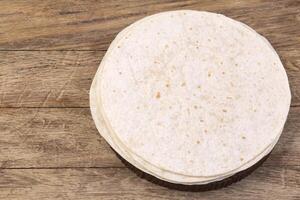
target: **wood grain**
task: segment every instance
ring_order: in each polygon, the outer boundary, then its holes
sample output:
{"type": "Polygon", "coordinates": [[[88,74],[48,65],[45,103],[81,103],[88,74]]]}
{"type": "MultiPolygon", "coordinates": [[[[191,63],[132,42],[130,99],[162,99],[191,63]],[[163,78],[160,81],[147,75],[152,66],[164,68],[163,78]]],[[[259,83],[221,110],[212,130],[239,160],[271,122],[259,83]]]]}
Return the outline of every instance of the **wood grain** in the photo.
{"type": "Polygon", "coordinates": [[[295,55],[299,54],[299,41],[300,37],[299,26],[300,17],[299,12],[299,6],[300,2],[296,0],[276,0],[222,1],[198,0],[177,1],[175,0],[151,0],[145,1],[133,0],[125,2],[121,0],[117,1],[93,1],[69,0],[65,1],[53,0],[40,1],[36,0],[30,0],[26,1],[0,1],[0,49],[4,50],[37,49],[48,49],[102,50],[106,50],[111,41],[120,30],[142,17],[162,11],[170,10],[183,9],[205,10],[224,14],[232,18],[246,23],[268,38],[278,51],[289,51],[295,55]]]}
{"type": "MultiPolygon", "coordinates": [[[[88,108],[38,108],[22,108],[18,109],[2,108],[0,118],[0,128],[1,132],[0,143],[0,168],[39,168],[94,167],[124,167],[104,140],[98,133],[95,127],[88,108]]],[[[300,160],[300,136],[299,132],[300,128],[300,120],[299,115],[300,111],[300,107],[296,107],[291,109],[287,123],[282,136],[280,140],[269,159],[268,163],[270,168],[275,166],[280,167],[299,166],[300,160]]]]}
{"type": "Polygon", "coordinates": [[[280,167],[275,167],[271,169],[267,167],[261,167],[248,177],[239,182],[228,187],[218,190],[205,192],[191,193],[175,191],[160,187],[136,176],[126,168],[118,169],[113,169],[109,168],[105,169],[52,169],[0,170],[1,179],[0,180],[0,198],[9,200],[24,199],[38,200],[43,199],[71,199],[75,200],[104,199],[122,199],[126,200],[133,199],[173,199],[201,199],[205,200],[212,199],[235,200],[261,199],[268,200],[280,200],[284,199],[293,200],[299,199],[300,193],[299,187],[300,173],[300,168],[298,167],[288,169],[280,167]]]}
{"type": "MultiPolygon", "coordinates": [[[[0,107],[89,107],[89,90],[94,75],[105,52],[106,51],[0,51],[0,107]]],[[[300,105],[300,55],[295,58],[290,56],[289,52],[283,52],[281,55],[283,63],[287,71],[292,91],[292,106],[296,106],[300,105]]]]}
{"type": "Polygon", "coordinates": [[[77,108],[61,109],[55,108],[49,109],[18,109],[2,108],[0,118],[0,128],[1,132],[0,143],[0,168],[42,168],[75,167],[109,167],[122,166],[120,162],[102,137],[97,132],[90,114],[89,108],[77,108]]]}
{"type": "Polygon", "coordinates": [[[0,52],[0,107],[89,107],[89,90],[94,75],[103,56],[104,52],[94,51],[89,52],[81,51],[22,51],[8,51],[0,52]]]}

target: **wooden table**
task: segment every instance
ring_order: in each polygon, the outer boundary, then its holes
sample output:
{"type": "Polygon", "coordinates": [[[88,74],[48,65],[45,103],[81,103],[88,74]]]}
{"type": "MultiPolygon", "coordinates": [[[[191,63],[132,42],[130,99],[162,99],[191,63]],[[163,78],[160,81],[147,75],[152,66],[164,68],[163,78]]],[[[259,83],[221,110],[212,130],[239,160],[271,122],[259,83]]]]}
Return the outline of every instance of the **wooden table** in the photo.
{"type": "Polygon", "coordinates": [[[172,0],[160,1],[149,0],[137,1],[88,1],[78,0],[70,1],[48,0],[38,1],[30,0],[26,1],[2,0],[0,4],[0,152],[0,199],[71,199],[75,200],[102,199],[260,199],[300,199],[300,0],[285,0],[213,1],[176,1],[172,0]],[[88,96],[91,81],[104,54],[110,43],[119,31],[136,20],[153,13],[176,9],[191,9],[218,12],[249,25],[270,40],[280,56],[288,74],[293,96],[290,114],[281,139],[268,160],[258,169],[248,177],[237,183],[219,190],[199,193],[193,193],[174,191],[153,184],[139,178],[124,166],[97,132],[90,114],[88,96]]]}

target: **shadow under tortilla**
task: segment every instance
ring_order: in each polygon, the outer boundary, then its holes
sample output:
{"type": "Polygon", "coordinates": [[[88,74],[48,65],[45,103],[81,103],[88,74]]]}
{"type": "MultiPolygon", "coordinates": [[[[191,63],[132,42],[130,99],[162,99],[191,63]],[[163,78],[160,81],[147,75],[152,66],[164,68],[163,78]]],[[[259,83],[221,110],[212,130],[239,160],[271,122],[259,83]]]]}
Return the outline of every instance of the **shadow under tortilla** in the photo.
{"type": "Polygon", "coordinates": [[[123,164],[141,178],[146,179],[146,180],[158,185],[172,189],[182,191],[186,191],[197,192],[213,190],[222,188],[231,185],[231,184],[239,181],[249,175],[256,169],[268,158],[271,153],[271,152],[260,160],[255,164],[252,166],[229,177],[222,180],[202,185],[189,185],[177,184],[164,181],[157,178],[140,170],[131,164],[123,158],[116,152],[113,150],[116,154],[118,158],[122,161],[123,164]]]}

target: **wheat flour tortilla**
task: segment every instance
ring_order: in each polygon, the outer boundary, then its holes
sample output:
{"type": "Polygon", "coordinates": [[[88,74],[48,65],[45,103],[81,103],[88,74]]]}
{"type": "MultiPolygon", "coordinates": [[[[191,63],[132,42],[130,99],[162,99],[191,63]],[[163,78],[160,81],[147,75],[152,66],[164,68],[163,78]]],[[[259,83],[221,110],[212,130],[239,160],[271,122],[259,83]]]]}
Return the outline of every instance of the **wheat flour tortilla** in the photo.
{"type": "MultiPolygon", "coordinates": [[[[118,42],[118,38],[119,40],[122,34],[123,37],[125,34],[125,32],[130,32],[127,30],[131,28],[128,27],[119,34],[118,35],[116,39],[114,41],[115,44],[117,40],[118,42]]],[[[241,23],[241,25],[242,25],[249,29],[249,30],[253,30],[252,29],[241,23]]],[[[141,20],[137,22],[132,25],[131,26],[135,25],[141,22],[143,20],[141,20]]],[[[266,43],[272,48],[270,49],[274,50],[268,42],[266,43]]],[[[115,46],[113,44],[112,43],[111,47],[115,46]]],[[[102,64],[104,64],[104,60],[103,59],[102,64]]],[[[149,19],[151,17],[148,17],[148,21],[149,19]]],[[[110,53],[105,54],[107,55],[110,53]]]]}
{"type": "MultiPolygon", "coordinates": [[[[90,97],[92,115],[95,122],[98,130],[101,130],[101,134],[115,151],[130,163],[136,167],[141,170],[162,180],[167,181],[173,183],[189,185],[200,184],[204,184],[217,181],[222,180],[235,174],[236,173],[226,174],[228,175],[207,178],[186,176],[178,174],[174,174],[164,170],[156,168],[141,160],[133,155],[132,156],[128,155],[128,152],[122,150],[112,141],[111,134],[107,128],[102,117],[95,104],[96,100],[96,95],[94,86],[96,81],[96,79],[94,79],[91,89],[91,99],[90,97]],[[131,157],[135,157],[135,160],[131,157]],[[139,162],[135,161],[138,160],[139,162]],[[146,168],[142,167],[145,166],[146,168]]],[[[239,170],[240,171],[244,170],[253,165],[261,159],[271,151],[279,138],[279,136],[276,141],[262,155],[257,157],[254,161],[248,163],[239,170]]]]}
{"type": "Polygon", "coordinates": [[[118,46],[111,51],[111,56],[106,59],[101,80],[101,97],[103,105],[103,111],[117,136],[131,151],[160,168],[193,176],[213,176],[237,168],[250,160],[272,143],[283,126],[287,113],[290,100],[286,74],[278,57],[257,34],[232,21],[215,14],[190,11],[162,14],[154,19],[146,21],[131,29],[129,38],[119,41],[118,46]],[[201,140],[202,145],[195,142],[201,140]],[[153,132],[157,132],[154,137],[153,132]]]}
{"type": "MultiPolygon", "coordinates": [[[[269,153],[273,148],[279,138],[279,135],[278,137],[272,146],[264,152],[253,161],[248,163],[244,166],[237,171],[241,171],[253,165],[263,157],[269,153]]],[[[231,173],[233,174],[229,174],[223,177],[219,176],[218,176],[216,180],[212,179],[212,177],[204,179],[203,178],[201,180],[202,185],[204,183],[210,182],[223,179],[236,173],[234,172],[231,173]],[[207,181],[205,182],[203,182],[203,180],[207,181]]],[[[174,182],[174,179],[171,179],[171,181],[167,179],[165,179],[156,174],[148,173],[164,180],[168,180],[169,182],[185,184],[181,181],[174,182]]],[[[95,92],[96,90],[92,85],[91,92],[91,107],[92,109],[97,107],[92,104],[93,100],[93,97],[92,92],[96,93],[95,92]]],[[[139,167],[132,161],[124,156],[123,157],[127,159],[126,160],[130,162],[135,166],[140,169],[146,172],[148,171],[141,169],[141,167],[139,167]]],[[[103,124],[101,128],[98,128],[98,130],[102,130],[107,128],[103,124]]],[[[190,178],[190,176],[188,180],[190,184],[191,183],[190,181],[195,179],[194,177],[190,178]]],[[[163,173],[165,177],[167,172],[164,170],[162,170],[162,174],[163,173]]],[[[118,152],[122,155],[114,146],[115,145],[110,145],[118,152]]],[[[101,114],[97,113],[99,114],[94,114],[93,117],[96,116],[101,116],[101,114]]],[[[100,124],[103,123],[103,118],[102,120],[98,120],[100,124]]],[[[198,178],[196,178],[199,184],[200,179],[198,178]]],[[[97,119],[94,118],[94,119],[97,125],[97,119]]],[[[95,77],[93,84],[94,86],[94,82],[96,81],[96,79],[95,77]]],[[[104,135],[104,132],[101,132],[102,136],[104,135]]],[[[103,59],[102,64],[104,64],[105,63],[103,59]]],[[[108,137],[111,135],[113,134],[109,134],[108,137]]],[[[106,140],[108,140],[110,139],[107,139],[105,136],[106,140]]],[[[94,102],[96,101],[95,99],[94,102]]],[[[145,165],[148,163],[144,164],[145,165]]],[[[161,169],[159,169],[160,170],[161,172],[161,169]]]]}
{"type": "MultiPolygon", "coordinates": [[[[261,154],[260,157],[256,158],[256,162],[255,160],[246,164],[249,166],[243,166],[243,168],[240,168],[239,171],[243,170],[254,164],[267,154],[269,153],[275,144],[275,142],[273,146],[272,144],[272,148],[269,148],[266,152],[266,153],[261,154]]],[[[218,180],[220,180],[234,174],[234,172],[231,174],[227,175],[223,177],[218,176],[217,179],[218,180]]],[[[115,40],[114,42],[118,41],[118,38],[120,38],[122,34],[123,34],[125,30],[121,32],[123,33],[117,34],[119,35],[118,36],[115,40]]],[[[206,182],[210,182],[215,181],[210,176],[209,181],[207,181],[205,178],[206,182]]],[[[105,62],[103,61],[105,60],[104,58],[101,64],[102,65],[104,65],[105,62]]],[[[154,174],[151,174],[157,177],[162,179],[162,178],[154,174]]],[[[176,183],[180,183],[183,184],[182,180],[176,183]]],[[[174,182],[174,180],[175,179],[170,179],[173,180],[168,182],[174,182]]],[[[163,170],[164,175],[167,172],[163,170]]],[[[91,89],[91,91],[95,91],[95,89],[91,89]]],[[[188,181],[192,181],[190,177],[188,181]]],[[[107,53],[106,56],[109,56],[109,53],[107,53]]],[[[199,179],[197,177],[197,181],[200,181],[199,179]]],[[[201,181],[201,183],[205,183],[205,182],[201,181]]],[[[134,165],[137,167],[137,166],[135,163],[134,165]]],[[[133,161],[130,162],[133,164],[133,161]]],[[[194,176],[192,179],[195,179],[194,176]]],[[[111,48],[113,45],[112,43],[111,48]]],[[[276,142],[278,140],[277,138],[276,142]]],[[[128,159],[127,159],[128,161],[130,160],[128,159]]],[[[127,27],[126,29],[128,29],[127,27]]],[[[280,135],[279,133],[278,135],[280,135]]],[[[139,166],[138,168],[140,168],[139,166]]],[[[192,182],[188,182],[190,183],[192,182]]],[[[101,70],[101,67],[100,68],[101,70]]],[[[103,133],[102,134],[103,136],[103,133]]]]}

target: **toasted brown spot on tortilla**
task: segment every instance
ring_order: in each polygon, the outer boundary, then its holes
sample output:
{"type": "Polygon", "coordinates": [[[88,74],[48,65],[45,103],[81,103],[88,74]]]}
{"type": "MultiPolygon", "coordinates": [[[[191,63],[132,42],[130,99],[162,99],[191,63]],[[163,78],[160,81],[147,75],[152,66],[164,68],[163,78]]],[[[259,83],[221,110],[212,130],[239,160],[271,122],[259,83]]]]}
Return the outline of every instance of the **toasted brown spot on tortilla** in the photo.
{"type": "Polygon", "coordinates": [[[222,72],[223,76],[225,73],[226,72],[222,72]]]}
{"type": "Polygon", "coordinates": [[[242,139],[246,139],[246,137],[244,136],[242,136],[242,139]]]}
{"type": "Polygon", "coordinates": [[[202,119],[200,119],[200,122],[204,122],[204,120],[202,119]]]}
{"type": "Polygon", "coordinates": [[[170,88],[170,84],[167,83],[165,86],[168,88],[169,86],[170,88]]]}
{"type": "Polygon", "coordinates": [[[119,72],[120,76],[122,73],[123,72],[119,72]]]}
{"type": "Polygon", "coordinates": [[[157,92],[156,94],[156,98],[159,99],[161,97],[160,92],[157,92]]]}
{"type": "Polygon", "coordinates": [[[197,144],[200,144],[200,142],[201,141],[197,140],[197,144]]]}
{"type": "Polygon", "coordinates": [[[181,85],[182,87],[186,85],[186,83],[184,81],[181,85]]]}
{"type": "Polygon", "coordinates": [[[120,48],[120,46],[117,46],[117,48],[120,48]]]}
{"type": "Polygon", "coordinates": [[[208,132],[206,128],[204,131],[206,134],[208,132]]]}
{"type": "Polygon", "coordinates": [[[225,109],[221,110],[224,112],[227,112],[227,110],[225,109]]]}
{"type": "Polygon", "coordinates": [[[197,105],[194,105],[194,109],[197,109],[198,108],[197,105]]]}
{"type": "Polygon", "coordinates": [[[210,76],[212,75],[210,71],[208,74],[208,77],[212,77],[210,76]]]}
{"type": "Polygon", "coordinates": [[[245,159],[241,158],[239,159],[242,161],[245,159]]]}
{"type": "Polygon", "coordinates": [[[192,27],[190,27],[189,30],[192,30],[192,27]]]}

